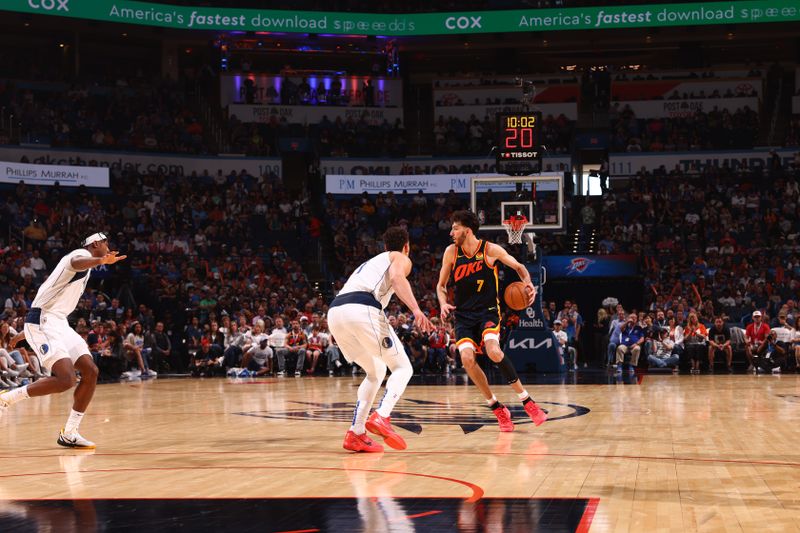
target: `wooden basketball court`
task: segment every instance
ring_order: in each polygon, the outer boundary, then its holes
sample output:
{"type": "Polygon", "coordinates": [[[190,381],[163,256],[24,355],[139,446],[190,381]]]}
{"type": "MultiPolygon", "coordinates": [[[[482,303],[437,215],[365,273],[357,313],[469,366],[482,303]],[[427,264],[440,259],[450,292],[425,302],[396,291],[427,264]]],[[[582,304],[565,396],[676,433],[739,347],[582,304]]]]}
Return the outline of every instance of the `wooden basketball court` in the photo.
{"type": "Polygon", "coordinates": [[[80,432],[99,445],[93,453],[59,448],[55,442],[70,405],[70,394],[28,400],[12,407],[0,423],[3,444],[0,462],[0,531],[219,530],[300,531],[800,531],[800,454],[797,435],[800,422],[800,375],[627,376],[623,382],[604,374],[581,374],[570,383],[533,384],[527,387],[551,418],[538,429],[526,418],[509,387],[494,385],[499,398],[513,408],[516,432],[500,434],[493,416],[463,376],[433,379],[428,385],[412,380],[392,419],[408,441],[408,450],[373,455],[348,453],[341,446],[361,377],[242,380],[214,379],[170,379],[100,385],[80,432]]]}

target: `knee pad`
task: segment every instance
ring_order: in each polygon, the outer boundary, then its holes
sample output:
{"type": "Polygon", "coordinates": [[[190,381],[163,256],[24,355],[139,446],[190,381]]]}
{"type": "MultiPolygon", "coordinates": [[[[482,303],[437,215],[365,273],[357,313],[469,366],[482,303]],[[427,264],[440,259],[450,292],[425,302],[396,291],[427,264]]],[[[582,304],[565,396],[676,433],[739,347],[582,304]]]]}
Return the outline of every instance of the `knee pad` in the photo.
{"type": "Polygon", "coordinates": [[[499,369],[501,373],[506,379],[509,384],[513,384],[519,380],[518,375],[512,363],[507,356],[504,355],[503,359],[497,363],[499,369]]]}

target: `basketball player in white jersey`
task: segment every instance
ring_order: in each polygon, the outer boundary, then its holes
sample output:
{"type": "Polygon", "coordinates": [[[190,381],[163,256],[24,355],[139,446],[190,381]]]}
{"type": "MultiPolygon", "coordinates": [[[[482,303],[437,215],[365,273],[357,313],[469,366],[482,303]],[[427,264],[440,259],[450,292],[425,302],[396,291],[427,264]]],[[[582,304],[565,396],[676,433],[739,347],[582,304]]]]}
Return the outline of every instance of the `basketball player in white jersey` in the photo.
{"type": "Polygon", "coordinates": [[[404,391],[413,373],[410,361],[401,343],[383,311],[394,293],[410,309],[414,317],[414,326],[427,333],[434,328],[419,307],[407,278],[413,266],[408,256],[410,247],[407,230],[393,226],[384,233],[383,238],[386,251],[365,262],[354,271],[330,306],[328,313],[329,329],[346,359],[359,365],[367,374],[360,386],[352,424],[345,437],[343,447],[350,451],[381,452],[384,447],[373,442],[366,434],[367,430],[382,437],[387,445],[395,449],[406,449],[406,442],[393,429],[390,422],[390,413],[404,391]],[[386,374],[387,365],[391,373],[386,385],[386,392],[379,406],[367,420],[374,400],[386,374]]]}
{"type": "Polygon", "coordinates": [[[94,449],[95,445],[78,434],[78,427],[94,393],[98,372],[86,343],[81,336],[68,325],[67,316],[73,312],[87,285],[92,268],[104,264],[113,264],[126,258],[108,249],[107,237],[102,233],[95,233],[84,240],[82,248],[74,250],[62,258],[54,270],[40,287],[25,320],[24,330],[27,341],[39,358],[42,365],[52,372],[52,377],[41,379],[32,384],[0,394],[0,413],[6,411],[7,407],[27,398],[63,392],[76,386],[76,370],[81,372],[81,380],[74,393],[74,401],[72,410],[65,426],[61,431],[57,443],[62,446],[73,448],[94,449]]]}

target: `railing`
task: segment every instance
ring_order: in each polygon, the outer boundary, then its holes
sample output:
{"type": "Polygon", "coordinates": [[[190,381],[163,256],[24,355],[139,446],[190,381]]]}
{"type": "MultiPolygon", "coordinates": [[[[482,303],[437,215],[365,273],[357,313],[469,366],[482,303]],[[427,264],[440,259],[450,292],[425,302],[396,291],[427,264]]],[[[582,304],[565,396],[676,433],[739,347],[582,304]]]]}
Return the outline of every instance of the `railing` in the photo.
{"type": "Polygon", "coordinates": [[[783,97],[783,92],[784,86],[782,75],[778,80],[777,91],[774,97],[773,102],[772,114],[770,123],[770,127],[767,139],[769,145],[775,144],[775,139],[781,114],[780,112],[782,108],[781,102],[783,97]]]}
{"type": "Polygon", "coordinates": [[[203,122],[207,130],[207,138],[213,142],[217,152],[225,153],[230,151],[229,139],[227,138],[226,129],[223,125],[219,113],[215,111],[219,106],[212,105],[207,96],[199,90],[197,99],[203,122]]]}
{"type": "Polygon", "coordinates": [[[11,109],[4,106],[0,108],[0,133],[5,132],[8,137],[10,143],[14,143],[17,141],[20,131],[20,125],[11,109]]]}

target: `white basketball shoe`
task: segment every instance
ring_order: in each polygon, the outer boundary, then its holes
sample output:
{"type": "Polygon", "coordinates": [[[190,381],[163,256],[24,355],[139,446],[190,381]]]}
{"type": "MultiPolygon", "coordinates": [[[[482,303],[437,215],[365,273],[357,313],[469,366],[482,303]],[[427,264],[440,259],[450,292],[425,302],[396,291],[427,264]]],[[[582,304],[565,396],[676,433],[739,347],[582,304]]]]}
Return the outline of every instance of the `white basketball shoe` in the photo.
{"type": "Polygon", "coordinates": [[[57,442],[60,445],[64,447],[80,449],[95,449],[96,447],[95,443],[89,441],[81,436],[77,431],[69,435],[64,434],[63,428],[60,432],[57,442]]]}

